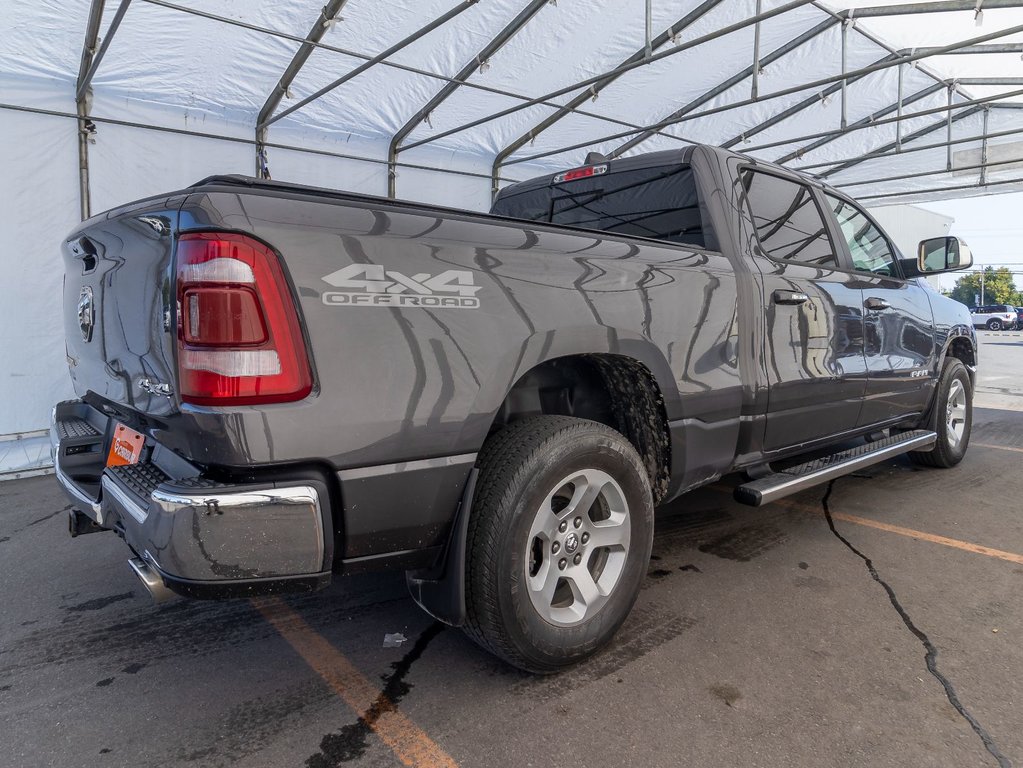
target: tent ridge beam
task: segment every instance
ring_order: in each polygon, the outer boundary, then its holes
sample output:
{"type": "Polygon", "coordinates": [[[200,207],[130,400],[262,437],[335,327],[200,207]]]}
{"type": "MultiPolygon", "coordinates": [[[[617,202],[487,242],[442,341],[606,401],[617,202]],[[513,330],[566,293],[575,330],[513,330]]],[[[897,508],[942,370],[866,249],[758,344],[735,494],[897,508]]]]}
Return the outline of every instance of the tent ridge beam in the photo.
{"type": "Polygon", "coordinates": [[[681,32],[720,4],[723,0],[705,0],[700,5],[678,20],[656,37],[648,40],[650,51],[645,45],[627,58],[605,78],[593,84],[591,88],[577,95],[564,105],[532,127],[497,153],[492,166],[492,176],[495,182],[492,186],[492,194],[496,194],[497,190],[496,180],[503,162],[516,151],[580,106],[588,99],[596,97],[600,91],[614,82],[625,72],[622,68],[640,61],[649,61],[654,51],[671,41],[681,32]]]}
{"type": "Polygon", "coordinates": [[[471,60],[393,135],[389,143],[388,154],[388,197],[396,197],[396,163],[398,154],[402,151],[401,144],[432,112],[458,90],[481,65],[493,56],[548,4],[549,0],[531,0],[521,11],[484,46],[476,56],[471,60]]]}
{"type": "Polygon", "coordinates": [[[256,120],[256,175],[262,178],[269,178],[263,146],[266,140],[267,130],[264,124],[277,108],[320,41],[335,21],[348,0],[328,0],[308,33],[260,110],[256,120]]]}

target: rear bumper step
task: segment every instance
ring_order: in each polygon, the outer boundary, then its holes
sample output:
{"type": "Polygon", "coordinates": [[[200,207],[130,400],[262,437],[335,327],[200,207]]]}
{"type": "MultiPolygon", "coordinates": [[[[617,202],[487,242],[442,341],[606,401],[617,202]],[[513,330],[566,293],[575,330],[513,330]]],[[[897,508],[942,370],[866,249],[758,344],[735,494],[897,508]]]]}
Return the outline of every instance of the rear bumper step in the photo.
{"type": "Polygon", "coordinates": [[[752,506],[760,506],[904,453],[915,450],[925,450],[935,444],[937,436],[934,432],[923,430],[913,430],[859,446],[770,474],[737,487],[734,493],[735,501],[752,506]]]}

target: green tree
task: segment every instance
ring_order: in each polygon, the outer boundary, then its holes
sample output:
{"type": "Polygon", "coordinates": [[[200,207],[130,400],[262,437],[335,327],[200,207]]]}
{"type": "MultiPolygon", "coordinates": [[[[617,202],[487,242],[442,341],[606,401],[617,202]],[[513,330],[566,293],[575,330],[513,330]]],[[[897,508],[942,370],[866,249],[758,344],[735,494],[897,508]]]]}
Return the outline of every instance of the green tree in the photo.
{"type": "Polygon", "coordinates": [[[963,276],[958,279],[951,293],[952,298],[968,306],[974,306],[981,302],[985,304],[1007,304],[1016,305],[1020,300],[1020,295],[1014,283],[1012,274],[1007,267],[996,268],[989,266],[983,269],[984,283],[983,298],[981,298],[981,272],[974,272],[963,276]]]}

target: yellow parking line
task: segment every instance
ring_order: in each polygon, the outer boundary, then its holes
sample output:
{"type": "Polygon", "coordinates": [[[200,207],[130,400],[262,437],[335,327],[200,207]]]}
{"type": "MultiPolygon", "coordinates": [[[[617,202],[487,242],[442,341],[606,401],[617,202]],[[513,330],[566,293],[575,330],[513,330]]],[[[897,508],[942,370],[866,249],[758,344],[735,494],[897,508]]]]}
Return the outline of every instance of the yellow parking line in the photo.
{"type": "MultiPolygon", "coordinates": [[[[1018,564],[1023,565],[1023,555],[934,534],[840,512],[832,511],[831,515],[833,519],[873,528],[919,540],[937,544],[1018,564]]],[[[824,514],[822,509],[786,499],[781,499],[771,503],[782,507],[818,516],[824,514]]],[[[714,490],[730,494],[732,492],[719,486],[710,486],[714,490]]]]}
{"type": "Polygon", "coordinates": [[[1023,565],[1023,555],[996,549],[951,538],[919,531],[878,521],[838,512],[832,512],[832,518],[897,534],[920,540],[930,542],[1023,565]]]}
{"type": "Polygon", "coordinates": [[[978,447],[995,449],[1023,453],[1023,448],[981,443],[973,441],[970,445],[978,447]]]}
{"type": "Polygon", "coordinates": [[[457,763],[421,729],[399,710],[338,650],[312,628],[302,617],[278,597],[251,600],[253,604],[312,669],[318,673],[344,702],[373,730],[403,764],[412,768],[457,768],[457,763]]]}

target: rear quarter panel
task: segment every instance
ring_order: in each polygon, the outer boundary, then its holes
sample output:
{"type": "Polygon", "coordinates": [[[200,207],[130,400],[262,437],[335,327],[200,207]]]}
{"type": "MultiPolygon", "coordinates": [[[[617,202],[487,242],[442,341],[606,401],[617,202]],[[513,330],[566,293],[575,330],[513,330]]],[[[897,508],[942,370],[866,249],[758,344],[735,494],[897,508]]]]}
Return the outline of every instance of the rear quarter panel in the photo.
{"type": "Polygon", "coordinates": [[[298,298],[312,354],[316,386],[312,395],[301,403],[218,412],[211,409],[185,408],[198,430],[177,430],[165,439],[184,441],[176,447],[188,456],[216,447],[219,463],[238,464],[318,458],[344,468],[476,452],[481,447],[499,405],[514,382],[538,362],[570,354],[605,352],[631,355],[648,365],[663,390],[668,419],[697,418],[711,421],[737,416],[741,391],[736,353],[736,290],[734,273],[726,258],[717,253],[444,211],[439,212],[370,199],[342,200],[315,194],[227,188],[192,194],[181,209],[181,229],[225,229],[253,233],[282,254],[298,298]],[[470,272],[479,308],[446,308],[327,305],[323,296],[337,289],[323,279],[350,264],[376,265],[422,282],[447,270],[470,272]]]}

